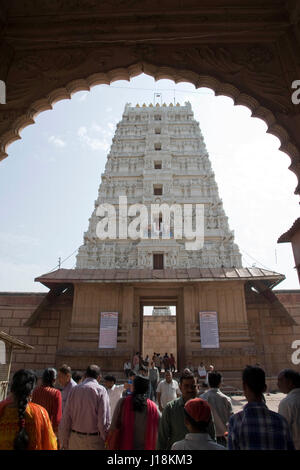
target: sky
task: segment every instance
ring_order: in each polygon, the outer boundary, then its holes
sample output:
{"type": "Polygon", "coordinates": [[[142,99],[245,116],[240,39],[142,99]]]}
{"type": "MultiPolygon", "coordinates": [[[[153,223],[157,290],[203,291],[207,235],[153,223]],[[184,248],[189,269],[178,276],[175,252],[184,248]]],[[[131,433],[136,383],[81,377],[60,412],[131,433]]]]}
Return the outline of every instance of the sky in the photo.
{"type": "Polygon", "coordinates": [[[22,139],[11,144],[7,149],[8,157],[0,163],[0,292],[48,292],[47,288],[33,279],[56,268],[60,256],[62,261],[61,268],[75,268],[77,250],[83,242],[83,234],[88,228],[88,220],[92,213],[116,125],[121,119],[126,103],[149,105],[154,99],[154,93],[162,92],[162,102],[184,104],[187,100],[191,103],[195,118],[199,123],[204,138],[229,224],[242,254],[243,267],[258,266],[284,274],[286,278],[276,289],[300,289],[295,269],[291,243],[277,244],[278,237],[288,230],[299,215],[299,198],[293,194],[297,184],[296,176],[288,168],[291,162],[289,156],[278,150],[280,143],[276,137],[266,133],[267,126],[262,120],[252,117],[249,109],[243,106],[234,106],[232,99],[221,96],[215,97],[212,90],[205,88],[196,89],[191,83],[176,84],[169,80],[156,80],[143,74],[128,81],[117,81],[109,85],[100,85],[92,88],[90,92],[82,91],[74,94],[71,99],[58,102],[50,110],[37,115],[35,124],[27,127],[21,133],[22,139]]]}

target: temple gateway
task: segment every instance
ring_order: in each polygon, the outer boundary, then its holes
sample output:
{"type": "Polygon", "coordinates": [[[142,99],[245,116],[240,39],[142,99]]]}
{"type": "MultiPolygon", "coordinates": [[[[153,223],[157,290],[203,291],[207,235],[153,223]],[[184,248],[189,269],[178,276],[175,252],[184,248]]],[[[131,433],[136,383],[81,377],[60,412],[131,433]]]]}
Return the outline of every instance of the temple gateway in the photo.
{"type": "Polygon", "coordinates": [[[92,215],[78,251],[76,269],[62,269],[39,276],[36,280],[49,288],[48,294],[0,294],[2,325],[36,349],[17,355],[12,368],[29,367],[36,369],[67,363],[74,369],[84,370],[89,363],[97,363],[106,371],[118,373],[123,370],[123,363],[137,351],[152,354],[160,346],[146,341],[152,327],[153,338],[162,338],[161,353],[165,354],[166,340],[173,334],[177,366],[180,370],[188,364],[198,365],[201,361],[222,371],[231,384],[239,382],[240,372],[246,364],[262,364],[270,381],[283,367],[292,367],[293,342],[300,338],[299,294],[288,291],[271,291],[284,279],[284,275],[254,267],[243,267],[240,253],[223,207],[209,157],[199,125],[194,118],[190,103],[182,105],[126,105],[114,136],[92,215]],[[181,238],[177,236],[180,228],[179,217],[191,223],[190,228],[196,234],[195,221],[198,206],[202,209],[202,226],[199,246],[192,248],[191,239],[184,230],[181,238]],[[104,220],[110,210],[117,229],[105,237],[99,237],[104,220]],[[152,320],[143,314],[145,307],[152,307],[152,320]],[[171,208],[169,217],[162,211],[166,207],[171,208]],[[184,208],[191,207],[191,212],[185,217],[184,208]],[[146,224],[141,215],[143,211],[147,212],[146,224]],[[172,317],[170,308],[176,309],[176,315],[172,317]]]}

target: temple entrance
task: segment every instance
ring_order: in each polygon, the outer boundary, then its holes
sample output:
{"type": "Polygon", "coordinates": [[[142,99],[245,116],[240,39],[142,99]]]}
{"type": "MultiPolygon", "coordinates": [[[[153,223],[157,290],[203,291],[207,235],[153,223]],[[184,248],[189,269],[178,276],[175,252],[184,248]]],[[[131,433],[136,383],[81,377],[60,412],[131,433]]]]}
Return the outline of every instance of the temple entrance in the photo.
{"type": "Polygon", "coordinates": [[[184,334],[185,325],[184,315],[183,292],[181,286],[176,289],[172,286],[166,285],[163,289],[159,286],[154,286],[146,289],[135,289],[135,301],[136,309],[139,310],[139,346],[139,350],[144,358],[148,355],[151,361],[154,352],[159,353],[162,357],[167,352],[170,357],[171,352],[175,358],[176,371],[184,367],[186,359],[186,348],[184,334]]]}
{"type": "MultiPolygon", "coordinates": [[[[162,359],[166,353],[170,359],[171,355],[175,358],[175,371],[177,368],[177,338],[176,315],[176,305],[155,305],[151,306],[143,306],[143,330],[142,353],[143,358],[149,357],[150,363],[154,353],[159,354],[162,359]]],[[[161,365],[163,372],[166,368],[163,362],[161,365]]],[[[170,362],[170,367],[173,362],[170,362]]]]}

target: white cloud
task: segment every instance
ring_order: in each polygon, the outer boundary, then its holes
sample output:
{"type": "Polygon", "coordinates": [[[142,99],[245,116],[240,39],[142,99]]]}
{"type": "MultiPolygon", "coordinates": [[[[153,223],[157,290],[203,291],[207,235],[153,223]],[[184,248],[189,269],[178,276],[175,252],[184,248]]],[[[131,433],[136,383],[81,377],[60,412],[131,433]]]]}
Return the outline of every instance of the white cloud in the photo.
{"type": "Polygon", "coordinates": [[[97,123],[93,123],[88,131],[87,126],[82,126],[78,129],[77,133],[82,143],[83,143],[93,150],[101,150],[108,151],[109,149],[112,136],[112,133],[103,127],[98,125],[97,123]],[[97,136],[90,135],[97,132],[97,136]],[[98,137],[100,133],[100,138],[98,137]]]}
{"type": "Polygon", "coordinates": [[[113,136],[113,131],[115,127],[115,125],[113,122],[109,122],[105,125],[109,128],[108,129],[104,126],[100,126],[100,125],[94,122],[91,127],[91,131],[92,131],[96,132],[100,134],[104,137],[108,137],[110,141],[111,140],[113,136]]]}
{"type": "Polygon", "coordinates": [[[66,146],[66,144],[61,138],[57,137],[56,137],[52,135],[52,136],[49,137],[48,142],[52,143],[55,146],[61,148],[66,146]]]}
{"type": "Polygon", "coordinates": [[[91,130],[96,132],[100,132],[103,133],[104,131],[103,127],[98,125],[97,123],[93,123],[91,127],[91,130]]]}
{"type": "Polygon", "coordinates": [[[78,130],[77,133],[79,137],[83,137],[87,134],[87,130],[85,126],[81,126],[78,130]]]}
{"type": "Polygon", "coordinates": [[[18,245],[23,245],[38,246],[40,245],[40,241],[38,238],[30,236],[25,235],[21,233],[20,234],[16,234],[5,232],[0,232],[0,245],[2,246],[6,244],[11,246],[18,245]]]}

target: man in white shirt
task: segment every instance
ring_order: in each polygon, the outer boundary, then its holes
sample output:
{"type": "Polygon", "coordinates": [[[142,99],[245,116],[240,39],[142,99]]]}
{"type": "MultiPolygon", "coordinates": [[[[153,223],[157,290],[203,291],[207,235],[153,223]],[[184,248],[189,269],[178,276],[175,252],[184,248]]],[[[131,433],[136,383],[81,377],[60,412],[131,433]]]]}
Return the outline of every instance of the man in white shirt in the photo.
{"type": "Polygon", "coordinates": [[[127,379],[128,377],[128,375],[131,369],[131,363],[128,359],[128,361],[124,363],[124,370],[126,377],[127,379]]]}
{"type": "Polygon", "coordinates": [[[210,405],[214,420],[216,431],[217,443],[226,447],[227,444],[225,436],[225,433],[228,432],[228,425],[230,417],[233,413],[231,398],[221,392],[219,388],[222,380],[222,375],[216,371],[211,371],[208,375],[209,390],[202,394],[201,398],[207,401],[210,405]]]}
{"type": "Polygon", "coordinates": [[[278,387],[281,392],[288,395],[280,401],[278,411],[283,417],[285,417],[289,425],[290,430],[294,444],[296,450],[300,450],[300,374],[292,369],[284,369],[279,373],[278,378],[278,387]]]}
{"type": "Polygon", "coordinates": [[[111,413],[111,417],[113,417],[114,411],[117,404],[122,395],[125,386],[124,384],[118,385],[116,385],[116,379],[113,375],[108,375],[104,377],[104,385],[107,391],[109,398],[111,413]]]}
{"type": "Polygon", "coordinates": [[[181,395],[180,389],[177,381],[172,378],[172,373],[168,369],[165,373],[165,379],[160,382],[157,388],[157,399],[160,411],[162,412],[163,410],[169,402],[175,399],[181,395]]]}
{"type": "Polygon", "coordinates": [[[85,380],[80,384],[72,388],[66,403],[65,409],[59,425],[59,440],[62,449],[75,450],[104,450],[105,446],[105,442],[111,422],[110,413],[109,398],[107,392],[103,386],[99,384],[101,377],[100,367],[96,365],[91,365],[86,369],[85,376],[85,380]]]}
{"type": "Polygon", "coordinates": [[[63,388],[61,393],[62,395],[62,412],[64,411],[68,397],[73,387],[77,386],[76,382],[73,380],[72,376],[72,372],[70,366],[64,364],[59,368],[58,372],[57,377],[59,383],[63,388]]]}
{"type": "Polygon", "coordinates": [[[137,373],[139,368],[140,362],[139,356],[139,352],[137,352],[133,357],[132,363],[134,372],[137,373]]]}
{"type": "Polygon", "coordinates": [[[204,382],[206,378],[206,369],[202,361],[198,367],[198,373],[200,381],[204,382]]]}

